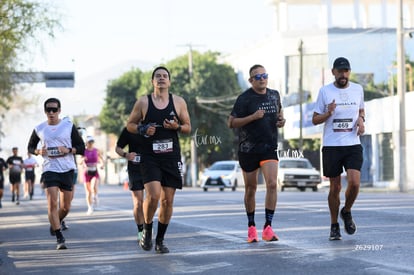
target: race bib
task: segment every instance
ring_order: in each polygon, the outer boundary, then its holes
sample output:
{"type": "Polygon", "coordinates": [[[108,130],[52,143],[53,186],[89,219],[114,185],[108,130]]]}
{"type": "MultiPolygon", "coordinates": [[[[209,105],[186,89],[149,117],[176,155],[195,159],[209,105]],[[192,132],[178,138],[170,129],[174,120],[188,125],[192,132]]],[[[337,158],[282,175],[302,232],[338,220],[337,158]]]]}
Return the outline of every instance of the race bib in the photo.
{"type": "Polygon", "coordinates": [[[48,147],[47,149],[47,153],[49,157],[56,157],[64,155],[61,151],[60,153],[58,147],[48,147]]]}
{"type": "Polygon", "coordinates": [[[135,165],[136,164],[140,163],[141,157],[141,155],[137,154],[132,161],[135,165]]]}
{"type": "Polygon", "coordinates": [[[154,140],[153,143],[153,152],[157,154],[161,153],[165,153],[172,152],[173,150],[173,143],[172,139],[166,139],[164,140],[154,140]]]}
{"type": "Polygon", "coordinates": [[[353,119],[351,118],[349,119],[334,119],[333,122],[333,131],[336,132],[352,132],[353,119]]]}
{"type": "Polygon", "coordinates": [[[95,166],[87,166],[87,171],[89,172],[93,172],[97,171],[97,167],[95,166]]]}

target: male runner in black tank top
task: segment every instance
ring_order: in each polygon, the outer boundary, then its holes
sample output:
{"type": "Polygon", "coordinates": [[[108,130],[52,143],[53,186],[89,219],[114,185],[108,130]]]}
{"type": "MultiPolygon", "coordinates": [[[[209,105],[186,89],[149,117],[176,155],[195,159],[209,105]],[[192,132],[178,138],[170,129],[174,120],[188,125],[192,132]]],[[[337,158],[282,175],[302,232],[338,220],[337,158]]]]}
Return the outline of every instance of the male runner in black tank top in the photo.
{"type": "Polygon", "coordinates": [[[239,148],[238,152],[240,165],[243,171],[243,175],[245,180],[245,195],[244,199],[248,223],[248,242],[258,242],[258,237],[254,219],[255,211],[255,195],[256,195],[258,172],[260,167],[266,183],[265,208],[265,222],[262,233],[262,239],[266,241],[277,241],[279,237],[273,232],[272,225],[272,221],[276,206],[277,198],[277,180],[278,158],[277,150],[278,132],[278,128],[283,127],[285,123],[280,98],[278,91],[267,88],[267,83],[268,75],[265,69],[262,65],[253,65],[250,70],[250,76],[249,81],[252,86],[238,97],[228,120],[228,126],[231,128],[239,128],[239,148]]]}
{"type": "Polygon", "coordinates": [[[187,104],[183,98],[169,93],[170,81],[170,74],[167,68],[163,67],[156,67],[152,74],[152,83],[154,87],[153,93],[147,96],[140,97],[135,104],[129,118],[127,126],[128,131],[132,133],[138,133],[146,138],[142,138],[142,147],[141,169],[146,195],[143,207],[145,221],[144,226],[143,236],[139,243],[144,250],[150,250],[152,247],[152,234],[153,218],[160,201],[160,208],[158,218],[158,224],[155,249],[156,253],[168,253],[169,249],[163,243],[165,233],[171,218],[173,210],[173,202],[176,189],[182,189],[182,170],[181,155],[178,138],[178,133],[190,134],[191,130],[190,119],[187,108],[187,104]]]}

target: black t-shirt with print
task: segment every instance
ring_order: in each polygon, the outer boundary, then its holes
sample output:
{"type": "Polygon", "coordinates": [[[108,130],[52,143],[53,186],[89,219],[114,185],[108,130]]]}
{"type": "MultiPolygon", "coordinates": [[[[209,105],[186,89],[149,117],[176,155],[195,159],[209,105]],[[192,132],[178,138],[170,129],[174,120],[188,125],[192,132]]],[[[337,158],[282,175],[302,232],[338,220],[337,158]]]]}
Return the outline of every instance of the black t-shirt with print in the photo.
{"type": "Polygon", "coordinates": [[[7,164],[11,165],[11,167],[9,169],[9,174],[11,174],[16,175],[21,174],[22,170],[23,160],[23,158],[19,156],[10,156],[7,160],[7,164]]]}
{"type": "Polygon", "coordinates": [[[239,151],[246,153],[265,153],[271,150],[277,150],[278,134],[278,129],[276,125],[279,113],[282,109],[279,92],[271,89],[266,89],[266,94],[257,94],[251,87],[238,97],[234,105],[231,115],[237,118],[242,118],[250,115],[261,109],[265,110],[264,117],[249,123],[239,129],[239,151]]]}
{"type": "Polygon", "coordinates": [[[1,182],[4,178],[3,170],[8,168],[6,161],[2,158],[0,158],[0,180],[1,182]]]}
{"type": "MultiPolygon", "coordinates": [[[[138,134],[135,134],[128,132],[126,128],[124,128],[119,137],[117,141],[117,146],[121,148],[128,146],[128,152],[134,152],[138,154],[137,158],[140,162],[140,147],[141,141],[144,137],[138,134]]],[[[140,172],[140,167],[139,162],[133,161],[128,161],[128,169],[129,171],[140,172]]]]}

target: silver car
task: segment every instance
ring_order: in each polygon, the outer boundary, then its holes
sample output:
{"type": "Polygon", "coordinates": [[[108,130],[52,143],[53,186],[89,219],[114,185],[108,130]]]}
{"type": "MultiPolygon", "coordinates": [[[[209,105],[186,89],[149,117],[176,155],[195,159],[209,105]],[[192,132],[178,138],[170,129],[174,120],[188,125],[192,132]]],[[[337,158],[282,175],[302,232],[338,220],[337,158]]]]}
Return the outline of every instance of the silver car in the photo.
{"type": "Polygon", "coordinates": [[[319,171],[314,168],[308,159],[304,158],[279,158],[278,183],[278,187],[282,192],[286,188],[290,187],[297,188],[302,191],[306,191],[306,188],[310,188],[314,191],[318,191],[318,185],[321,184],[321,176],[319,171]]]}

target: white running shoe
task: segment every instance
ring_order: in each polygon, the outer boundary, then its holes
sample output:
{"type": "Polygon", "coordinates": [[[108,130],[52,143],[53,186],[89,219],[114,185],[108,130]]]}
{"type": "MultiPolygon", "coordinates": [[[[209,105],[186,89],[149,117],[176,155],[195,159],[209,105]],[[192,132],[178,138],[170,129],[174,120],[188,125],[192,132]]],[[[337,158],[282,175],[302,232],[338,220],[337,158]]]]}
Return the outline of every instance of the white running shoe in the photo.
{"type": "Polygon", "coordinates": [[[86,214],[88,215],[92,215],[92,214],[94,210],[92,209],[94,208],[90,206],[89,208],[88,206],[88,210],[86,214]]]}

